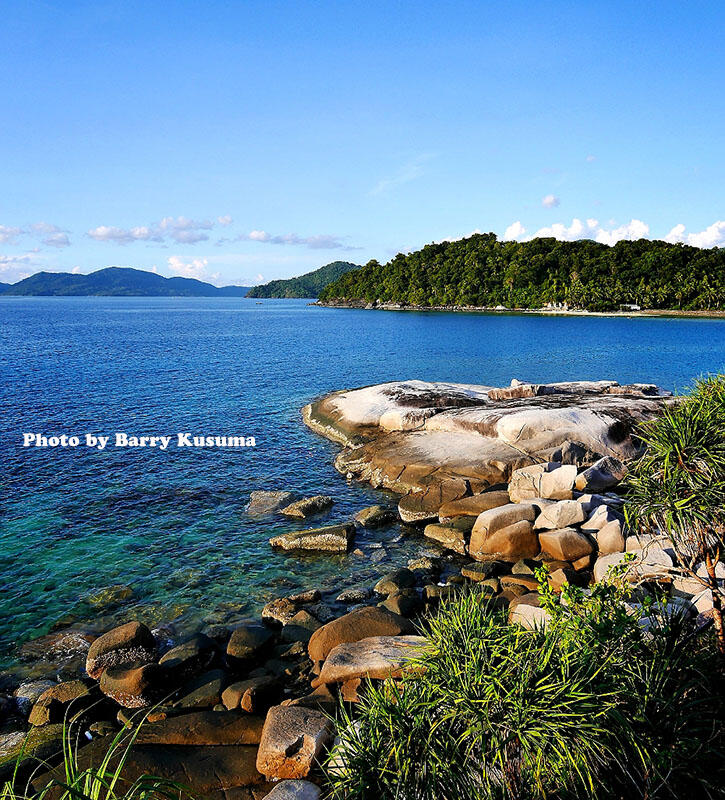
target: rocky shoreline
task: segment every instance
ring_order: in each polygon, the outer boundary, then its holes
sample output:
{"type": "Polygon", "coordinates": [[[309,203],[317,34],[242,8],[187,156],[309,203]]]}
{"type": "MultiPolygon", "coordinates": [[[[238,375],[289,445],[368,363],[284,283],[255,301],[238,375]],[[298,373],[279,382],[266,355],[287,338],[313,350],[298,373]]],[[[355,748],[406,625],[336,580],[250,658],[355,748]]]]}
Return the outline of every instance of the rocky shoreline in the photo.
{"type": "Polygon", "coordinates": [[[557,307],[531,308],[517,308],[474,306],[427,306],[386,302],[372,302],[344,300],[336,301],[331,300],[326,302],[316,301],[309,304],[322,307],[367,310],[431,312],[453,312],[495,314],[527,314],[551,316],[632,317],[648,316],[663,317],[682,317],[721,318],[725,316],[725,311],[720,310],[698,311],[671,309],[651,309],[604,311],[590,311],[585,309],[557,307]]]}
{"type": "MultiPolygon", "coordinates": [[[[399,676],[425,642],[417,623],[423,615],[462,591],[474,592],[526,628],[547,623],[547,612],[540,607],[534,570],[546,562],[554,592],[567,583],[583,587],[604,578],[610,566],[623,563],[641,601],[654,586],[666,593],[665,611],[685,610],[696,625],[706,622],[713,599],[700,583],[681,570],[669,540],[627,531],[618,487],[639,447],[634,427],[672,401],[666,393],[646,383],[623,387],[611,381],[540,385],[517,382],[506,388],[406,382],[335,393],[304,408],[305,423],[344,447],[335,464],[343,474],[398,492],[399,504],[365,507],[348,520],[328,521],[334,499],[321,495],[299,499],[290,492],[253,492],[248,510],[261,520],[272,513],[303,521],[311,527],[270,538],[270,546],[292,551],[353,552],[359,531],[399,526],[402,535],[419,537],[421,552],[404,567],[386,573],[368,587],[327,593],[315,588],[269,601],[258,618],[208,625],[179,641],[165,625],[152,629],[135,620],[105,631],[59,630],[36,642],[34,679],[18,681],[7,675],[0,699],[0,780],[9,779],[21,749],[48,763],[31,775],[36,789],[58,768],[64,721],[72,717],[79,740],[88,743],[77,752],[80,765],[98,763],[119,731],[139,731],[123,772],[127,780],[151,773],[188,785],[197,797],[249,800],[320,797],[320,761],[333,745],[332,716],[340,700],[355,704],[367,681],[399,676]]],[[[26,759],[23,777],[30,777],[34,766],[26,759]]]]}

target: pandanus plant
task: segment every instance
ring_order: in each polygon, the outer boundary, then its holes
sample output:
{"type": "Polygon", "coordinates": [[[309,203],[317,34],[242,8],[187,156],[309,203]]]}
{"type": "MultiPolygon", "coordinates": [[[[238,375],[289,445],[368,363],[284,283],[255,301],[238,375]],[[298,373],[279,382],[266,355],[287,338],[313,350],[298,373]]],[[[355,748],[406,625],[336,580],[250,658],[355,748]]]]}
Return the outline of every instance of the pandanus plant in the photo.
{"type": "Polygon", "coordinates": [[[683,567],[712,592],[713,620],[719,653],[725,663],[725,630],[723,626],[723,593],[718,584],[717,566],[725,557],[725,375],[719,374],[698,381],[691,393],[667,408],[661,416],[640,426],[638,433],[647,448],[628,475],[629,493],[625,511],[629,525],[641,531],[659,532],[669,537],[683,567]],[[705,572],[696,568],[703,562],[705,566],[705,572]]]}

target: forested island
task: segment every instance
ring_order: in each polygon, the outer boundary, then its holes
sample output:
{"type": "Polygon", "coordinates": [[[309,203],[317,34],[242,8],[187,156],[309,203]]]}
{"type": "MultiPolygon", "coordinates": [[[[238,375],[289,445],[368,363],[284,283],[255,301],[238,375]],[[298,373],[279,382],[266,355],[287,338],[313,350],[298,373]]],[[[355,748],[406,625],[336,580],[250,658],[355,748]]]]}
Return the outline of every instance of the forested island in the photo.
{"type": "Polygon", "coordinates": [[[199,296],[204,297],[245,297],[250,287],[236,286],[219,287],[193,278],[177,277],[167,278],[152,272],[130,268],[109,267],[87,274],[39,272],[11,285],[0,285],[0,295],[29,296],[162,296],[185,297],[199,296]]]}
{"type": "Polygon", "coordinates": [[[342,261],[335,261],[303,275],[295,278],[275,280],[263,285],[252,287],[247,296],[254,298],[317,298],[325,287],[350,271],[360,269],[360,265],[342,261]]]}
{"type": "Polygon", "coordinates": [[[345,274],[320,292],[320,303],[332,305],[372,305],[392,304],[417,307],[460,307],[534,309],[563,305],[573,309],[604,312],[636,308],[693,311],[721,310],[725,305],[725,248],[704,249],[654,240],[621,241],[611,246],[587,240],[569,242],[548,238],[538,238],[527,242],[501,241],[492,233],[428,245],[416,252],[398,255],[383,266],[373,259],[360,269],[345,274]]]}

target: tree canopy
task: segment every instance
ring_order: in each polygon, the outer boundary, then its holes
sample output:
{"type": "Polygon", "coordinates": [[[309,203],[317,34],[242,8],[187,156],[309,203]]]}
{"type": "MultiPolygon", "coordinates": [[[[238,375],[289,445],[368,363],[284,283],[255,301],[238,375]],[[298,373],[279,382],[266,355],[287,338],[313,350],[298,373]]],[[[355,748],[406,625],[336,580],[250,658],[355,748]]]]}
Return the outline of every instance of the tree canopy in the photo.
{"type": "Polygon", "coordinates": [[[347,273],[326,287],[319,296],[322,302],[396,303],[424,307],[443,306],[504,307],[515,309],[533,309],[556,303],[594,311],[616,310],[625,305],[636,305],[648,309],[719,310],[725,307],[725,248],[704,249],[656,240],[621,241],[611,246],[588,240],[567,242],[549,238],[538,238],[527,242],[499,241],[494,233],[476,234],[464,239],[431,244],[415,252],[397,255],[384,266],[373,260],[360,269],[347,273]]]}

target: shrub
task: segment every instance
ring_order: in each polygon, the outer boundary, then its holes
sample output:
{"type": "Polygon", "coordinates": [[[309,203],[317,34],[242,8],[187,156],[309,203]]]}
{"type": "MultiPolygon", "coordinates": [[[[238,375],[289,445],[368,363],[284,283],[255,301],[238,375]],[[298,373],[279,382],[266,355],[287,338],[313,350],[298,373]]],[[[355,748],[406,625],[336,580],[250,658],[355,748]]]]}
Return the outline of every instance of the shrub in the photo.
{"type": "Polygon", "coordinates": [[[99,765],[81,769],[78,758],[79,736],[77,720],[67,718],[64,727],[62,763],[51,772],[51,764],[38,760],[29,778],[22,780],[20,774],[26,774],[33,761],[22,752],[18,758],[13,779],[0,788],[0,800],[106,800],[191,800],[191,796],[184,786],[160,777],[144,775],[132,782],[124,779],[123,772],[141,725],[145,720],[145,716],[139,719],[140,724],[136,728],[122,730],[111,740],[99,765]],[[44,787],[36,790],[32,783],[43,774],[48,774],[48,780],[44,787]]]}
{"type": "Polygon", "coordinates": [[[638,433],[646,446],[643,456],[636,462],[627,479],[629,490],[625,511],[628,523],[646,532],[663,533],[670,537],[681,563],[695,577],[698,562],[705,562],[707,577],[701,581],[713,594],[713,620],[720,654],[725,662],[725,630],[722,613],[723,597],[716,578],[717,563],[725,558],[725,374],[698,381],[690,395],[668,409],[659,417],[640,426],[638,433]]]}
{"type": "Polygon", "coordinates": [[[507,623],[504,615],[472,594],[442,606],[427,624],[428,648],[402,680],[369,686],[358,708],[342,709],[338,727],[340,740],[327,766],[332,797],[383,800],[459,800],[609,797],[667,797],[714,796],[718,789],[721,699],[713,701],[712,654],[692,637],[683,619],[664,615],[659,604],[624,607],[628,590],[617,580],[596,586],[589,595],[579,590],[567,590],[561,600],[543,588],[541,601],[551,615],[547,626],[531,631],[507,623]],[[639,623],[646,615],[649,632],[639,623]]]}

